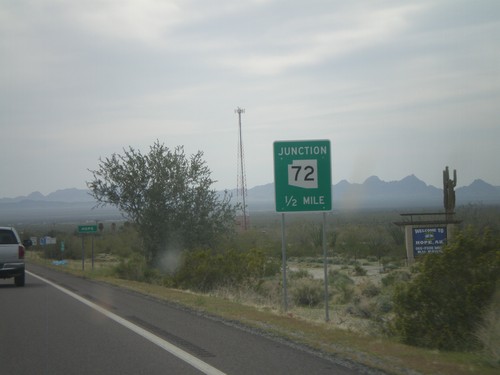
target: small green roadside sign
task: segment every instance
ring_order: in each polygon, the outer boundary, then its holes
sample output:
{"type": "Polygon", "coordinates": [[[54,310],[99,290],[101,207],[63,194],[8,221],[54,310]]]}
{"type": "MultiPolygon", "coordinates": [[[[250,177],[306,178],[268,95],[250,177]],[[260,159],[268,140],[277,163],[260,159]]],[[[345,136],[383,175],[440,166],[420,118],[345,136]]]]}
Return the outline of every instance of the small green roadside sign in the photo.
{"type": "Polygon", "coordinates": [[[331,185],[331,149],[329,140],[307,140],[303,141],[274,141],[274,160],[275,194],[276,212],[321,211],[328,211],[332,210],[331,185]]]}
{"type": "Polygon", "coordinates": [[[78,233],[96,233],[97,231],[97,225],[79,225],[78,228],[78,233]]]}

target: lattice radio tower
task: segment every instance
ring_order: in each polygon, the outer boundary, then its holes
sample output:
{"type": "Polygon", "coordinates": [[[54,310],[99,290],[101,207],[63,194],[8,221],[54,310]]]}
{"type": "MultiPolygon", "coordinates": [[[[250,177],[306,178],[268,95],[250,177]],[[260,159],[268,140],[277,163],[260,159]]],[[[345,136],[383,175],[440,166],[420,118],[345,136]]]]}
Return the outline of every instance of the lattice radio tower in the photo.
{"type": "Polygon", "coordinates": [[[238,114],[239,124],[238,149],[237,192],[237,201],[242,204],[243,218],[242,227],[243,231],[248,229],[248,223],[246,202],[247,192],[246,178],[244,158],[244,152],[242,136],[241,115],[245,113],[245,109],[238,107],[234,112],[238,114]]]}

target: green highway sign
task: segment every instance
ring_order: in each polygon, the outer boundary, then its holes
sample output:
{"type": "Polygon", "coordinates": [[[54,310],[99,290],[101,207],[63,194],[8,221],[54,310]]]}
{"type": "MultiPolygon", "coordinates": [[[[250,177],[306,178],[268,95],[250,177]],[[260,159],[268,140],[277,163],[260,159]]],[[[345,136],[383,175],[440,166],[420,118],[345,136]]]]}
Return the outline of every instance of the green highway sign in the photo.
{"type": "Polygon", "coordinates": [[[79,225],[78,228],[78,232],[81,233],[96,233],[97,231],[97,225],[79,225]]]}
{"type": "Polygon", "coordinates": [[[274,141],[274,160],[275,194],[276,212],[321,211],[330,211],[332,207],[331,190],[331,149],[329,140],[307,140],[303,141],[274,141]]]}

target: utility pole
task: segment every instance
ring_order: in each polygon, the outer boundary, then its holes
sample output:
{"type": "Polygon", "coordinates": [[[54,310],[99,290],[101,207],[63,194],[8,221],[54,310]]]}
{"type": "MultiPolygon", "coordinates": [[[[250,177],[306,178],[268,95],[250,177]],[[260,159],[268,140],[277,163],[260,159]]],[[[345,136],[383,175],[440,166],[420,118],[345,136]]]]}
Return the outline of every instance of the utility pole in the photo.
{"type": "Polygon", "coordinates": [[[242,113],[245,113],[245,109],[238,107],[234,112],[238,114],[239,124],[239,130],[238,153],[238,170],[239,172],[237,178],[237,199],[241,193],[242,200],[243,220],[242,226],[243,230],[247,230],[248,226],[246,208],[246,197],[247,193],[246,180],[245,168],[244,163],[244,155],[242,135],[241,116],[242,113]]]}

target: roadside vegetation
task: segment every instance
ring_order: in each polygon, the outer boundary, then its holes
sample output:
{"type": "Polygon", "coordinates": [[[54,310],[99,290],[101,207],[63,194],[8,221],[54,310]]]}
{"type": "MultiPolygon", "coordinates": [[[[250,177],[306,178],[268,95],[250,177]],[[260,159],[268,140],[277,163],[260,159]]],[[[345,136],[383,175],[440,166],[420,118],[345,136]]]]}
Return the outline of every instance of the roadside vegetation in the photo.
{"type": "MultiPolygon", "coordinates": [[[[459,374],[495,374],[500,366],[500,308],[500,207],[467,206],[460,208],[457,216],[464,220],[455,239],[442,254],[423,257],[412,265],[406,265],[403,234],[392,222],[398,220],[398,215],[390,212],[336,213],[328,216],[328,271],[330,322],[325,320],[321,224],[315,215],[292,215],[287,223],[287,251],[288,311],[283,311],[280,222],[276,214],[256,214],[252,216],[252,229],[226,238],[213,248],[169,249],[154,263],[148,262],[143,251],[143,242],[135,225],[128,222],[104,223],[94,238],[94,271],[91,267],[92,236],[84,235],[86,274],[141,289],[168,295],[177,302],[179,297],[172,297],[171,293],[187,293],[184,302],[194,308],[220,315],[265,329],[272,327],[280,334],[322,350],[351,355],[338,347],[344,345],[375,356],[401,358],[400,370],[367,360],[372,365],[397,373],[406,367],[426,373],[459,374]],[[287,318],[276,326],[271,321],[271,316],[287,318]],[[305,333],[307,323],[321,332],[305,333]],[[247,317],[246,307],[254,312],[247,317]],[[265,319],[258,324],[252,319],[265,319]],[[486,217],[489,223],[481,222],[486,217]],[[266,314],[259,318],[255,314],[266,314]]],[[[32,248],[31,255],[50,265],[55,260],[64,259],[69,263],[55,267],[81,272],[82,237],[73,227],[60,224],[41,234],[39,228],[25,228],[23,236],[46,235],[57,237],[58,245],[39,246],[32,248]],[[64,252],[59,246],[64,240],[64,252]]]]}

